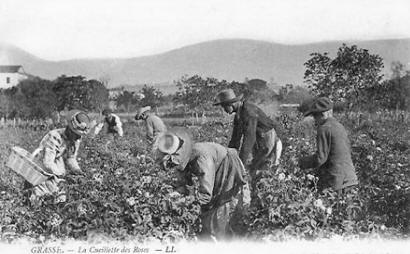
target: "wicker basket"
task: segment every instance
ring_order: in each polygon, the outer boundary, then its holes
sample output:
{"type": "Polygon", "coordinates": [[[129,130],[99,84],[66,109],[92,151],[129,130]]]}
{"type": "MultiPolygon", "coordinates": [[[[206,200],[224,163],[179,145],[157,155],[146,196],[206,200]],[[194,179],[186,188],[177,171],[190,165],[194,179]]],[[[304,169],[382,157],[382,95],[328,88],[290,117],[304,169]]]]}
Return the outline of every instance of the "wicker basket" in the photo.
{"type": "Polygon", "coordinates": [[[40,184],[47,180],[51,175],[43,170],[39,165],[34,162],[32,158],[30,153],[24,149],[19,147],[13,147],[6,166],[10,168],[14,171],[22,176],[29,182],[34,185],[40,184]]]}

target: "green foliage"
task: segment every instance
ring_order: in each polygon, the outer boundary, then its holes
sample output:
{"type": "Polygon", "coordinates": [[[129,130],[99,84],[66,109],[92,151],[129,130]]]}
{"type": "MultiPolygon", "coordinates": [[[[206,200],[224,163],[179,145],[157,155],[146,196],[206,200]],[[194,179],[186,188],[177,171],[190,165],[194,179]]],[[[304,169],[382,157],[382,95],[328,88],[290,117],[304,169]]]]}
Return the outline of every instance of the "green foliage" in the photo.
{"type": "Polygon", "coordinates": [[[299,104],[308,99],[310,99],[313,97],[308,89],[304,87],[301,86],[297,86],[291,90],[288,94],[283,95],[282,99],[280,100],[284,103],[294,103],[299,104]]]}
{"type": "Polygon", "coordinates": [[[267,82],[263,80],[259,79],[250,79],[252,80],[247,80],[246,83],[248,86],[248,87],[252,89],[252,90],[265,91],[268,89],[267,82]]]}
{"type": "MultiPolygon", "coordinates": [[[[23,235],[37,239],[41,236],[48,239],[59,238],[91,239],[94,234],[103,235],[120,240],[130,240],[145,241],[151,239],[170,240],[192,238],[199,228],[197,222],[199,211],[199,205],[194,196],[180,197],[173,197],[167,194],[173,191],[172,182],[174,177],[172,172],[163,170],[154,162],[152,153],[148,153],[150,145],[144,142],[144,130],[133,128],[126,138],[117,141],[108,152],[105,148],[106,137],[89,137],[84,140],[79,160],[86,175],[80,176],[68,175],[61,187],[66,189],[68,202],[61,204],[54,204],[52,196],[44,197],[42,206],[29,206],[24,204],[25,198],[20,189],[21,179],[11,171],[1,170],[0,191],[0,200],[2,207],[0,214],[0,239],[19,237],[23,235]],[[10,180],[11,185],[3,182],[6,178],[10,180]],[[9,172],[6,177],[3,172],[9,172]]],[[[30,132],[28,137],[19,144],[29,149],[33,149],[32,139],[39,140],[44,133],[36,132],[30,132]]],[[[3,150],[1,156],[9,153],[3,150]]],[[[1,149],[6,149],[2,142],[1,149]]]]}
{"type": "Polygon", "coordinates": [[[152,86],[144,85],[144,87],[138,92],[143,95],[141,99],[139,101],[139,105],[142,106],[151,106],[152,108],[156,108],[162,105],[163,103],[163,96],[162,92],[158,89],[152,86]]]}
{"type": "Polygon", "coordinates": [[[300,121],[299,115],[289,116],[288,120],[295,123],[287,126],[284,132],[288,138],[288,144],[283,152],[281,167],[274,170],[262,172],[257,185],[259,204],[252,209],[247,222],[251,226],[250,230],[256,239],[265,238],[276,240],[283,240],[291,238],[311,239],[329,237],[333,235],[356,236],[367,236],[374,234],[406,235],[410,230],[409,203],[409,189],[410,178],[407,159],[410,155],[410,147],[405,144],[410,138],[404,127],[408,122],[395,118],[390,118],[390,114],[385,113],[382,118],[371,119],[377,114],[355,113],[348,113],[335,116],[348,128],[352,145],[352,158],[359,178],[358,195],[353,196],[348,195],[340,199],[335,191],[329,190],[319,194],[316,189],[317,179],[314,175],[309,175],[310,171],[300,170],[296,162],[300,156],[311,154],[315,151],[315,139],[314,134],[305,139],[300,136],[302,126],[296,123],[300,121]],[[353,220],[348,215],[353,212],[357,214],[357,219],[353,220]]]}
{"type": "Polygon", "coordinates": [[[305,63],[306,69],[304,76],[305,81],[316,95],[329,97],[335,101],[348,101],[353,105],[367,100],[365,89],[379,85],[383,76],[381,73],[383,66],[382,58],[376,54],[371,54],[365,49],[358,48],[356,45],[350,47],[344,44],[339,49],[335,58],[331,59],[327,53],[315,53],[311,54],[312,58],[305,63]]]}
{"type": "Polygon", "coordinates": [[[214,78],[205,78],[205,79],[198,75],[196,75],[191,77],[183,76],[180,80],[176,81],[176,86],[179,88],[175,96],[174,101],[185,105],[192,110],[197,111],[201,111],[212,110],[212,104],[218,91],[223,87],[227,86],[228,84],[225,80],[219,81],[214,78]]]}
{"type": "Polygon", "coordinates": [[[161,91],[153,86],[144,85],[142,89],[138,93],[127,91],[126,90],[120,93],[115,99],[117,107],[121,108],[127,112],[136,111],[137,107],[150,106],[153,108],[156,108],[164,104],[165,99],[161,91]]]}
{"type": "Polygon", "coordinates": [[[389,109],[410,110],[410,74],[406,74],[404,77],[396,76],[389,80],[384,81],[378,86],[367,89],[367,92],[372,99],[371,103],[367,107],[375,109],[380,108],[389,109]]]}
{"type": "Polygon", "coordinates": [[[405,67],[401,62],[397,61],[393,61],[391,64],[391,79],[399,78],[405,76],[409,76],[410,74],[410,70],[405,70],[405,67]]]}
{"type": "Polygon", "coordinates": [[[56,110],[57,100],[52,90],[53,85],[51,81],[38,78],[32,78],[21,81],[16,87],[9,88],[2,92],[3,102],[1,108],[5,115],[14,116],[25,118],[44,118],[49,116],[56,110]]]}
{"type": "Polygon", "coordinates": [[[119,108],[123,108],[126,112],[130,112],[131,110],[135,110],[135,106],[137,105],[137,100],[138,100],[134,92],[124,91],[117,95],[115,99],[117,107],[119,108]]]}
{"type": "MultiPolygon", "coordinates": [[[[244,222],[247,228],[244,234],[247,239],[263,239],[282,240],[292,238],[314,239],[339,235],[350,237],[380,236],[403,238],[410,232],[409,200],[410,182],[409,162],[410,150],[409,144],[410,136],[406,128],[410,119],[394,118],[392,114],[383,113],[382,115],[362,113],[349,113],[336,116],[348,129],[352,147],[352,155],[359,179],[357,203],[344,203],[346,199],[336,199],[336,192],[330,191],[320,194],[315,189],[316,178],[297,166],[297,157],[315,152],[315,135],[302,139],[298,115],[285,115],[280,119],[286,120],[284,133],[287,137],[280,168],[272,168],[260,174],[257,186],[259,203],[245,214],[244,222]],[[356,211],[361,215],[357,221],[347,218],[347,211],[356,211]]],[[[85,172],[84,176],[67,176],[65,185],[68,195],[67,203],[54,205],[51,197],[47,197],[43,206],[31,207],[24,203],[21,178],[10,170],[0,168],[0,222],[0,240],[11,240],[25,236],[32,237],[38,241],[42,239],[69,238],[92,240],[95,235],[105,235],[114,239],[148,241],[152,239],[168,240],[179,239],[194,239],[200,228],[198,219],[199,207],[194,195],[174,199],[168,195],[173,189],[174,174],[163,170],[154,161],[154,153],[148,152],[150,145],[143,141],[144,130],[134,124],[125,124],[124,128],[127,136],[112,143],[109,151],[104,150],[105,137],[85,137],[80,149],[80,165],[85,172]]],[[[0,163],[3,167],[11,146],[18,145],[33,151],[45,131],[4,129],[0,134],[0,163]]],[[[230,137],[231,123],[223,119],[215,119],[192,129],[196,141],[212,141],[227,145],[230,137]]]]}
{"type": "Polygon", "coordinates": [[[66,109],[70,109],[99,110],[99,111],[108,105],[108,91],[102,83],[96,80],[86,80],[85,77],[80,76],[76,76],[68,77],[64,75],[57,78],[54,82],[53,90],[56,95],[58,99],[58,103],[57,108],[60,111],[66,109]]]}
{"type": "Polygon", "coordinates": [[[259,79],[250,79],[252,80],[247,80],[243,86],[241,88],[241,93],[249,100],[259,104],[270,103],[275,100],[279,99],[279,96],[272,90],[267,86],[267,82],[263,80],[259,79]]]}
{"type": "Polygon", "coordinates": [[[198,112],[213,111],[216,109],[213,105],[216,96],[219,91],[229,88],[233,89],[236,95],[243,95],[244,98],[259,103],[271,102],[275,98],[276,94],[268,88],[266,81],[259,79],[246,80],[246,83],[240,83],[235,81],[229,82],[208,77],[203,79],[200,75],[195,75],[191,77],[183,76],[180,80],[176,81],[176,86],[179,88],[174,97],[174,102],[178,104],[183,104],[189,108],[187,109],[198,112]]]}
{"type": "Polygon", "coordinates": [[[99,81],[95,80],[89,80],[87,86],[86,100],[83,104],[84,106],[87,110],[98,111],[102,111],[108,104],[109,93],[104,84],[99,81]]]}
{"type": "Polygon", "coordinates": [[[81,109],[89,111],[101,111],[108,103],[108,91],[101,82],[94,80],[87,80],[83,77],[79,76],[72,77],[62,76],[53,81],[46,80],[36,77],[27,79],[20,82],[17,86],[6,89],[0,92],[1,99],[0,106],[1,113],[10,117],[16,117],[34,119],[43,119],[52,116],[55,111],[60,111],[66,109],[81,109]]]}
{"type": "Polygon", "coordinates": [[[0,91],[0,117],[2,117],[7,116],[9,111],[10,105],[10,100],[9,96],[8,96],[3,92],[5,91],[0,91]]]}

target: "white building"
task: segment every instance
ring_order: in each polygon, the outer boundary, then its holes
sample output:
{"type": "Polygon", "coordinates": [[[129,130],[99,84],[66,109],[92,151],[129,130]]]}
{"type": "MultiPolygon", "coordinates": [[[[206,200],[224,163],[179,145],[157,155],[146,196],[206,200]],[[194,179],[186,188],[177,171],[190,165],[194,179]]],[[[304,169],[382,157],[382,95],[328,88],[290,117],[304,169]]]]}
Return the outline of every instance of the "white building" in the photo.
{"type": "Polygon", "coordinates": [[[20,65],[0,65],[0,89],[4,89],[12,87],[17,85],[20,81],[28,78],[28,74],[26,74],[22,66],[20,65]]]}

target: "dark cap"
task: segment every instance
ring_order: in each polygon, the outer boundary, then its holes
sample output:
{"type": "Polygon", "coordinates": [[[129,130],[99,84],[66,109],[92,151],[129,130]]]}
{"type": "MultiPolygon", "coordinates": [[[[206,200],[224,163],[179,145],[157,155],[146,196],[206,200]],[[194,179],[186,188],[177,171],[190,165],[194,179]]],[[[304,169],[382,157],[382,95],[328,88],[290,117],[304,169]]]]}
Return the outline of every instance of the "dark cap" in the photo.
{"type": "Polygon", "coordinates": [[[112,110],[110,108],[106,108],[102,111],[102,115],[108,115],[112,113],[112,110]]]}
{"type": "Polygon", "coordinates": [[[318,97],[320,98],[316,98],[312,103],[311,102],[309,108],[307,111],[303,112],[304,116],[308,116],[315,113],[318,113],[327,111],[333,108],[333,104],[329,98],[323,97],[318,97]]]}

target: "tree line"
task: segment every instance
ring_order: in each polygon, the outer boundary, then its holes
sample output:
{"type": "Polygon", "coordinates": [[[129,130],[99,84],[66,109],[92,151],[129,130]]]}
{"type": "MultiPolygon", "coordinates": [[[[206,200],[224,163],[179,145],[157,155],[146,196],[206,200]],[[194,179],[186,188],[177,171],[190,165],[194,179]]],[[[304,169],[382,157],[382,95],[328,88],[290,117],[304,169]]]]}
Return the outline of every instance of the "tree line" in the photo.
{"type": "Polygon", "coordinates": [[[0,112],[2,117],[11,118],[15,117],[25,119],[42,119],[53,116],[57,112],[65,110],[70,110],[75,108],[90,111],[99,111],[108,105],[108,91],[102,82],[95,80],[88,80],[84,77],[80,76],[65,76],[63,75],[52,81],[36,77],[27,79],[20,82],[17,86],[0,90],[0,112]]]}
{"type": "Polygon", "coordinates": [[[269,86],[267,82],[260,79],[247,80],[243,82],[220,80],[208,77],[204,78],[198,75],[190,76],[184,76],[173,82],[178,90],[173,94],[165,96],[158,88],[146,85],[138,92],[122,91],[111,97],[104,82],[79,76],[61,76],[52,81],[36,77],[21,81],[17,86],[0,90],[0,115],[11,118],[16,117],[28,119],[34,119],[50,117],[53,113],[74,108],[97,112],[108,106],[110,101],[114,101],[119,111],[128,112],[134,112],[138,107],[149,105],[156,108],[166,104],[175,111],[181,110],[181,114],[192,112],[211,112],[215,109],[212,105],[216,93],[224,88],[231,88],[238,94],[242,94],[248,99],[258,103],[269,103],[273,101],[279,101],[285,103],[298,103],[312,96],[327,96],[336,102],[336,108],[344,109],[352,111],[365,110],[395,109],[410,110],[410,71],[405,69],[404,65],[398,62],[391,63],[391,76],[387,78],[383,76],[382,71],[384,65],[381,57],[355,45],[350,46],[343,44],[338,50],[335,57],[330,57],[329,53],[312,53],[309,60],[305,62],[304,83],[308,86],[297,86],[285,93],[276,94],[269,86]]]}
{"type": "Polygon", "coordinates": [[[385,78],[382,72],[384,66],[382,58],[376,54],[372,54],[366,49],[358,48],[356,45],[348,46],[344,44],[339,48],[335,57],[331,58],[328,53],[315,53],[311,54],[311,58],[304,64],[306,68],[304,79],[311,91],[314,95],[330,97],[341,108],[349,110],[367,110],[371,111],[383,109],[410,110],[410,71],[405,69],[404,65],[398,62],[393,62],[391,66],[391,77],[385,78]]]}

